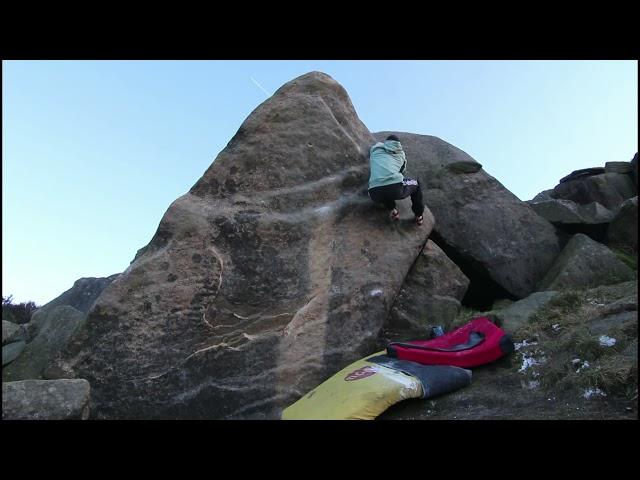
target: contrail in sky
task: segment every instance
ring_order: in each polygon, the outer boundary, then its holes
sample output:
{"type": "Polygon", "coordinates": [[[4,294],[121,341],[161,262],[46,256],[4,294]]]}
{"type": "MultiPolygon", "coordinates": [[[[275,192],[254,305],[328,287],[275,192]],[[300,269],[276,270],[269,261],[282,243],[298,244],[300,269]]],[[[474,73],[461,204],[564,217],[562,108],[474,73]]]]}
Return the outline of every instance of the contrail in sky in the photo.
{"type": "Polygon", "coordinates": [[[267,97],[267,98],[271,96],[271,94],[270,94],[252,77],[250,77],[251,81],[259,88],[264,92],[267,97]]]}

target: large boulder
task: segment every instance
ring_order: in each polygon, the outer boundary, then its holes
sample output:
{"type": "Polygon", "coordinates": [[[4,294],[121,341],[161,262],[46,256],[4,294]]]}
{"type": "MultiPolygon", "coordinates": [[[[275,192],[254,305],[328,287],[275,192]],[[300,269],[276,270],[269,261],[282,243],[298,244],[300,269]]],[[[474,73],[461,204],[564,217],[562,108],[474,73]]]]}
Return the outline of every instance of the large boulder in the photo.
{"type": "Polygon", "coordinates": [[[385,211],[367,198],[368,152],[375,140],[359,119],[345,90],[328,75],[313,71],[286,84],[253,111],[201,179],[169,207],[150,243],[139,251],[131,265],[103,291],[78,334],[46,371],[47,378],[78,377],[89,379],[92,387],[92,415],[98,418],[278,418],[283,408],[348,364],[372,352],[378,336],[407,273],[426,242],[433,223],[429,213],[422,228],[413,223],[408,200],[401,202],[401,222],[391,224],[385,211]]]}
{"type": "Polygon", "coordinates": [[[638,184],[638,154],[637,151],[630,163],[632,164],[633,170],[632,174],[633,176],[634,183],[636,187],[636,191],[637,190],[638,184]]]}
{"type": "Polygon", "coordinates": [[[63,379],[61,380],[28,380],[2,383],[2,420],[86,420],[89,415],[90,385],[85,379],[63,379]]]}
{"type": "Polygon", "coordinates": [[[576,234],[567,244],[552,267],[545,276],[540,285],[539,290],[559,290],[567,288],[584,287],[594,287],[600,285],[610,285],[635,279],[635,273],[628,267],[606,246],[593,240],[584,234],[576,234]]]}
{"type": "Polygon", "coordinates": [[[550,222],[559,229],[558,234],[563,246],[568,241],[570,236],[576,233],[583,233],[589,236],[596,241],[604,241],[606,236],[608,226],[615,214],[611,211],[605,208],[597,202],[593,202],[583,205],[578,204],[571,200],[559,199],[551,199],[533,200],[527,202],[535,212],[550,222]]]}
{"type": "Polygon", "coordinates": [[[570,200],[558,199],[550,199],[539,201],[530,201],[529,204],[536,213],[555,225],[563,226],[570,225],[591,225],[608,224],[614,217],[614,213],[596,202],[592,202],[585,205],[580,205],[570,200]]]}
{"type": "Polygon", "coordinates": [[[19,357],[25,348],[26,342],[22,340],[9,343],[2,346],[2,355],[3,377],[5,371],[4,367],[14,361],[19,357]]]}
{"type": "Polygon", "coordinates": [[[433,241],[429,240],[407,276],[389,316],[389,330],[397,334],[426,336],[431,326],[441,325],[447,329],[458,313],[461,307],[461,302],[469,284],[469,280],[456,265],[444,253],[433,241]]]}
{"type": "Polygon", "coordinates": [[[406,176],[418,178],[423,186],[425,202],[436,218],[433,239],[470,279],[472,286],[493,282],[512,296],[522,298],[530,294],[552,264],[560,249],[553,226],[534,212],[528,205],[520,200],[494,178],[481,169],[476,161],[463,151],[436,137],[398,132],[382,132],[374,134],[379,141],[392,133],[399,137],[407,156],[407,167],[406,176]],[[451,164],[459,165],[465,162],[476,167],[474,173],[457,173],[446,167],[451,164]]]}
{"type": "Polygon", "coordinates": [[[618,161],[614,162],[605,162],[605,173],[615,173],[628,174],[633,173],[633,164],[630,162],[621,162],[618,161]]]}
{"type": "Polygon", "coordinates": [[[29,379],[40,379],[47,364],[79,329],[95,301],[105,289],[119,274],[115,274],[108,277],[91,277],[78,279],[71,288],[60,295],[34,312],[29,323],[24,326],[26,345],[21,355],[1,372],[3,381],[15,381],[29,379]]]}
{"type": "Polygon", "coordinates": [[[592,202],[588,204],[578,206],[578,212],[584,224],[589,225],[599,225],[608,223],[612,221],[614,217],[614,212],[604,207],[597,202],[592,202]]]}
{"type": "Polygon", "coordinates": [[[636,196],[627,200],[621,205],[620,209],[608,228],[607,233],[607,243],[611,245],[627,247],[637,253],[638,247],[638,197],[636,196]]]}

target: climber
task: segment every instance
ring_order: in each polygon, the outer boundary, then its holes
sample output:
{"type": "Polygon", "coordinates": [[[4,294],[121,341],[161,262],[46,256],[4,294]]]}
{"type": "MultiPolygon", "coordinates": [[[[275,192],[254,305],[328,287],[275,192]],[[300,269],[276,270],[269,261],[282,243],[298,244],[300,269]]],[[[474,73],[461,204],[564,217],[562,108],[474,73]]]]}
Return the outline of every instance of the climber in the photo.
{"type": "Polygon", "coordinates": [[[374,202],[381,203],[390,211],[390,218],[395,221],[399,219],[399,214],[395,201],[411,196],[412,210],[415,216],[416,225],[422,225],[424,208],[421,188],[418,179],[404,178],[403,173],[406,167],[406,157],[399,139],[396,135],[389,135],[384,142],[378,142],[370,148],[370,161],[369,196],[374,202]]]}

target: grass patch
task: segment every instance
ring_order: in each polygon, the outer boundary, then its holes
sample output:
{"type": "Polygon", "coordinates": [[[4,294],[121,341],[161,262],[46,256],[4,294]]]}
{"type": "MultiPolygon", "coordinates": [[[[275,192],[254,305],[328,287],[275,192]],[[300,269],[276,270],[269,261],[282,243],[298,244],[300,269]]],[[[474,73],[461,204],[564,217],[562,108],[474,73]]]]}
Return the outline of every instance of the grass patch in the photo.
{"type": "MultiPolygon", "coordinates": [[[[526,340],[538,342],[536,346],[525,350],[538,358],[544,355],[547,360],[544,364],[534,366],[527,375],[539,380],[543,389],[557,391],[571,391],[573,395],[582,395],[585,390],[598,388],[607,394],[628,399],[637,394],[637,358],[623,352],[628,346],[637,341],[637,323],[626,324],[620,327],[612,327],[606,334],[617,340],[614,346],[604,346],[600,344],[599,335],[591,333],[588,323],[600,317],[606,305],[637,292],[637,281],[619,284],[588,289],[586,288],[562,291],[532,318],[531,322],[523,326],[514,333],[515,342],[526,340]],[[588,362],[588,367],[580,368],[584,362],[588,362]]],[[[519,362],[514,362],[514,369],[520,368],[519,362]]],[[[520,360],[523,352],[516,352],[520,360]]]]}
{"type": "Polygon", "coordinates": [[[592,368],[586,369],[578,374],[576,382],[579,387],[583,389],[592,388],[599,388],[609,394],[626,398],[632,397],[637,391],[638,378],[637,367],[637,358],[635,361],[631,358],[617,355],[610,355],[599,362],[592,368]]]}
{"type": "Polygon", "coordinates": [[[624,263],[629,267],[637,272],[637,254],[631,248],[622,246],[609,246],[610,250],[624,263]]]}

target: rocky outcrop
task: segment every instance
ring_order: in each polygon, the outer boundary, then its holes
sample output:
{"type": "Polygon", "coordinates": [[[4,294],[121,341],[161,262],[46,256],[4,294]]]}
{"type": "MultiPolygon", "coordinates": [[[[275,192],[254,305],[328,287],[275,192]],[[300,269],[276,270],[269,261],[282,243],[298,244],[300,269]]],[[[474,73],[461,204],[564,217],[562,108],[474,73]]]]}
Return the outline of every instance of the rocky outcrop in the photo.
{"type": "Polygon", "coordinates": [[[85,379],[64,379],[60,380],[30,380],[11,382],[2,382],[2,420],[86,420],[89,416],[90,385],[85,379]]]}
{"type": "Polygon", "coordinates": [[[427,336],[431,326],[441,325],[447,329],[460,310],[462,300],[469,284],[469,280],[456,265],[444,253],[435,243],[429,240],[408,274],[391,310],[388,328],[395,335],[403,335],[408,338],[412,335],[427,336]]]}
{"type": "Polygon", "coordinates": [[[616,161],[612,162],[605,162],[605,173],[613,173],[628,174],[633,173],[633,164],[630,162],[623,162],[616,161]]]}
{"type": "Polygon", "coordinates": [[[24,339],[27,343],[21,352],[8,367],[3,369],[2,374],[3,381],[14,381],[30,379],[40,379],[47,364],[79,329],[92,305],[102,292],[119,274],[107,277],[95,278],[82,278],[76,281],[71,288],[33,313],[30,322],[24,325],[24,339]]]}
{"type": "MultiPolygon", "coordinates": [[[[534,212],[494,178],[481,169],[476,161],[463,151],[435,137],[398,132],[381,132],[374,134],[379,141],[394,133],[399,137],[407,156],[407,167],[406,176],[419,178],[423,186],[425,203],[435,215],[436,223],[432,238],[463,271],[471,281],[470,292],[473,286],[486,286],[492,282],[514,297],[523,298],[530,294],[552,264],[560,249],[553,226],[534,212]],[[469,173],[457,173],[450,170],[447,165],[465,163],[475,168],[468,168],[469,173]]],[[[497,296],[483,295],[492,299],[497,296]]]]}
{"type": "MultiPolygon", "coordinates": [[[[582,233],[599,242],[611,243],[609,239],[608,227],[618,213],[623,203],[637,196],[637,181],[634,176],[634,166],[637,162],[637,154],[631,162],[607,162],[604,168],[593,168],[578,170],[563,178],[553,190],[545,190],[527,202],[539,215],[548,220],[557,227],[561,243],[565,243],[572,234],[582,233]]],[[[626,233],[622,235],[629,237],[626,233]]]]}
{"type": "Polygon", "coordinates": [[[582,234],[576,234],[565,247],[553,266],[545,276],[540,285],[539,290],[555,290],[576,287],[594,287],[600,285],[608,285],[633,280],[635,276],[634,272],[621,261],[604,245],[597,242],[582,234]]]}
{"type": "Polygon", "coordinates": [[[346,365],[371,352],[405,276],[425,243],[432,225],[414,226],[407,201],[401,204],[401,221],[391,225],[385,211],[367,198],[368,150],[375,140],[357,116],[345,90],[326,74],[310,73],[288,83],[255,110],[193,188],[169,207],[149,245],[141,250],[130,267],[104,290],[79,333],[47,370],[47,378],[86,377],[92,384],[92,411],[96,418],[278,418],[282,409],[346,365]]]}
{"type": "Polygon", "coordinates": [[[553,198],[560,199],[570,200],[582,205],[597,202],[607,209],[615,211],[622,202],[627,199],[637,195],[637,191],[631,176],[627,174],[615,173],[605,173],[601,174],[588,176],[583,176],[560,183],[554,189],[553,198]]]}
{"type": "Polygon", "coordinates": [[[618,212],[607,229],[607,244],[612,245],[626,247],[632,250],[637,254],[638,248],[638,197],[636,196],[625,201],[621,206],[618,212]]]}

